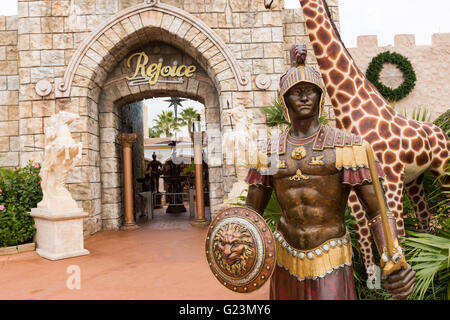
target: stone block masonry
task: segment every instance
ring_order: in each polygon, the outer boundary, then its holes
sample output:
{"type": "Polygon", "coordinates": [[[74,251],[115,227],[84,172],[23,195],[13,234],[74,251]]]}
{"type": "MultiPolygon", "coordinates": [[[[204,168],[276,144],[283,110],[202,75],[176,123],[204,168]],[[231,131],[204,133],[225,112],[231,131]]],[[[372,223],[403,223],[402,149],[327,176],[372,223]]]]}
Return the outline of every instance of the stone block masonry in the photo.
{"type": "MultiPolygon", "coordinates": [[[[432,34],[431,45],[416,45],[415,37],[411,34],[400,34],[394,36],[394,46],[378,46],[378,37],[373,35],[367,36],[359,36],[357,39],[357,48],[348,48],[350,53],[354,58],[361,71],[365,73],[372,59],[380,53],[385,51],[396,52],[407,58],[411,63],[415,71],[417,79],[415,87],[409,95],[395,104],[395,109],[402,114],[406,111],[408,118],[412,116],[414,108],[427,107],[432,114],[431,121],[450,108],[450,85],[447,65],[450,60],[450,33],[432,34]]],[[[403,77],[400,71],[394,66],[386,65],[380,76],[382,81],[387,85],[395,88],[403,82],[403,77]]]]}
{"type": "MultiPolygon", "coordinates": [[[[275,97],[280,78],[289,66],[288,53],[290,45],[301,42],[306,43],[310,51],[307,63],[316,64],[305,29],[303,15],[299,9],[267,11],[262,0],[160,0],[153,8],[143,0],[19,0],[17,17],[0,17],[0,166],[11,167],[24,165],[29,160],[42,161],[44,142],[44,129],[51,115],[61,110],[79,113],[80,119],[71,125],[74,140],[83,142],[83,162],[71,172],[67,180],[69,189],[81,208],[89,214],[84,220],[84,237],[103,229],[119,229],[123,220],[121,152],[115,136],[124,130],[123,120],[134,116],[128,123],[139,129],[136,122],[140,113],[135,108],[124,115],[121,108],[126,105],[149,97],[178,95],[199,100],[206,106],[208,154],[210,172],[211,208],[213,215],[237,178],[233,169],[223,166],[223,155],[220,146],[223,133],[232,129],[229,120],[222,118],[222,110],[242,104],[253,114],[255,123],[260,131],[265,131],[265,120],[260,108],[269,105],[275,97]],[[153,85],[130,86],[127,80],[126,58],[132,53],[143,50],[147,44],[164,41],[167,46],[159,46],[160,51],[152,52],[152,59],[156,61],[162,56],[166,61],[198,65],[198,74],[180,84],[160,83],[153,85]],[[50,94],[38,95],[35,84],[43,80],[50,87],[50,94]]],[[[335,21],[339,22],[337,0],[328,2],[335,21]]],[[[333,119],[327,99],[326,115],[333,119]]],[[[140,165],[136,163],[137,172],[140,165]]]]}
{"type": "MultiPolygon", "coordinates": [[[[79,207],[89,214],[84,220],[84,236],[88,237],[101,229],[119,229],[123,221],[121,150],[115,136],[124,131],[124,122],[136,130],[141,130],[138,124],[141,114],[137,106],[123,113],[123,106],[155,96],[178,96],[200,100],[206,107],[206,140],[208,144],[207,156],[210,173],[211,209],[213,216],[236,180],[235,167],[223,165],[222,136],[232,129],[229,118],[222,117],[222,111],[243,104],[252,115],[258,131],[266,132],[265,119],[261,110],[276,98],[280,78],[289,67],[289,49],[292,44],[305,43],[308,49],[307,63],[318,67],[306,30],[301,9],[266,11],[261,0],[161,0],[153,7],[142,0],[18,0],[18,16],[0,17],[0,167],[24,166],[29,160],[42,161],[44,142],[44,129],[51,115],[62,110],[77,113],[81,118],[71,126],[74,140],[83,142],[83,160],[70,174],[67,180],[71,192],[79,207]],[[165,42],[149,49],[152,62],[161,58],[169,64],[195,64],[199,70],[194,76],[178,84],[157,82],[154,86],[146,85],[131,86],[125,77],[132,76],[126,64],[127,57],[159,42],[165,42]],[[35,84],[43,80],[51,90],[48,94],[38,95],[35,84]]],[[[363,73],[372,58],[383,50],[396,51],[410,59],[418,77],[416,88],[408,97],[397,103],[396,108],[401,110],[406,107],[409,115],[413,107],[425,106],[433,110],[433,117],[447,110],[450,92],[445,66],[449,58],[450,35],[446,34],[435,34],[431,46],[417,46],[412,35],[397,35],[394,47],[380,47],[373,36],[358,38],[358,48],[348,48],[363,73]]],[[[338,0],[328,0],[332,16],[339,29],[338,0]]],[[[334,115],[327,96],[323,112],[333,125],[334,115]]],[[[394,69],[391,81],[400,81],[394,69]]],[[[135,167],[138,173],[142,169],[137,161],[135,167]]]]}
{"type": "Polygon", "coordinates": [[[18,61],[18,49],[17,51],[18,37],[17,27],[18,21],[18,17],[3,17],[0,17],[0,155],[0,166],[9,167],[14,167],[19,166],[19,155],[20,147],[18,146],[19,138],[19,122],[20,118],[19,107],[19,84],[18,61]]]}

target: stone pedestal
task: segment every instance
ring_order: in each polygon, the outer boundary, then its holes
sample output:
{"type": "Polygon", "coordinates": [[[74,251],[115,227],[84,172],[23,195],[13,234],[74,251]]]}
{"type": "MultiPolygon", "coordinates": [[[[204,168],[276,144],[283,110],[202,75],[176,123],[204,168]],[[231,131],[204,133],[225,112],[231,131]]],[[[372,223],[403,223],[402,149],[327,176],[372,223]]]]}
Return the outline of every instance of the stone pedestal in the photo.
{"type": "Polygon", "coordinates": [[[53,211],[36,208],[32,208],[31,215],[35,221],[36,232],[35,236],[36,248],[36,252],[42,257],[51,260],[57,260],[90,254],[88,250],[84,249],[83,226],[83,220],[88,214],[81,209],[66,211],[53,211]]]}

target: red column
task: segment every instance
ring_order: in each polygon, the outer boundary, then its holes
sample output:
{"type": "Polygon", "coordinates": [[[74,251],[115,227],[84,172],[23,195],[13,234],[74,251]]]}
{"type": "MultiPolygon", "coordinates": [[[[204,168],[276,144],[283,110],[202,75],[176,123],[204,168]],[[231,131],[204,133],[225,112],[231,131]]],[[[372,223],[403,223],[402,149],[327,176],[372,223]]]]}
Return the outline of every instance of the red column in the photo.
{"type": "Polygon", "coordinates": [[[138,228],[134,218],[134,203],[133,184],[132,161],[132,146],[135,141],[137,137],[137,133],[120,133],[117,137],[123,147],[123,162],[124,182],[125,220],[124,224],[121,229],[126,230],[134,229],[138,228]]]}
{"type": "Polygon", "coordinates": [[[201,226],[208,225],[209,221],[205,217],[204,202],[203,179],[202,150],[203,132],[199,131],[194,131],[194,153],[195,175],[196,203],[196,219],[192,223],[192,225],[197,226],[201,226]]]}

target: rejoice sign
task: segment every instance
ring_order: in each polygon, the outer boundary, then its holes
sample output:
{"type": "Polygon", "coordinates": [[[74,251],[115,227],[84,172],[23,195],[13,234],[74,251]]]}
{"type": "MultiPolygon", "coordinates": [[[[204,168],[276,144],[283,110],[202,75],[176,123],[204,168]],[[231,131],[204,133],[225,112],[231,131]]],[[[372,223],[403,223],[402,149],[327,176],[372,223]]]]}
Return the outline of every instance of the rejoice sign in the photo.
{"type": "Polygon", "coordinates": [[[183,65],[163,66],[162,62],[149,64],[149,57],[143,52],[138,52],[140,53],[135,53],[128,58],[127,62],[127,66],[131,69],[131,63],[134,58],[136,62],[134,74],[132,77],[128,77],[125,79],[130,80],[130,85],[138,85],[143,84],[148,82],[151,85],[155,85],[158,81],[163,82],[179,82],[181,81],[159,80],[160,76],[165,77],[174,77],[178,78],[182,81],[182,77],[192,77],[197,68],[194,64],[189,66],[183,65]]]}

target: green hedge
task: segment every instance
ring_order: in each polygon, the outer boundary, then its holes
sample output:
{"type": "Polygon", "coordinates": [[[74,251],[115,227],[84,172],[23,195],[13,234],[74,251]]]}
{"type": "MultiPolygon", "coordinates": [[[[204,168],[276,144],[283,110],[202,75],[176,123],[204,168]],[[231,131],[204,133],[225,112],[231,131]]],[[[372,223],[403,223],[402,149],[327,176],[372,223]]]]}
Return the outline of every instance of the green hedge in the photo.
{"type": "Polygon", "coordinates": [[[36,230],[34,224],[34,220],[30,215],[31,208],[36,207],[38,202],[42,201],[42,192],[40,184],[41,179],[39,176],[40,168],[40,164],[34,164],[30,161],[26,167],[13,169],[1,169],[0,176],[0,247],[19,245],[25,243],[31,242],[36,230]]]}

